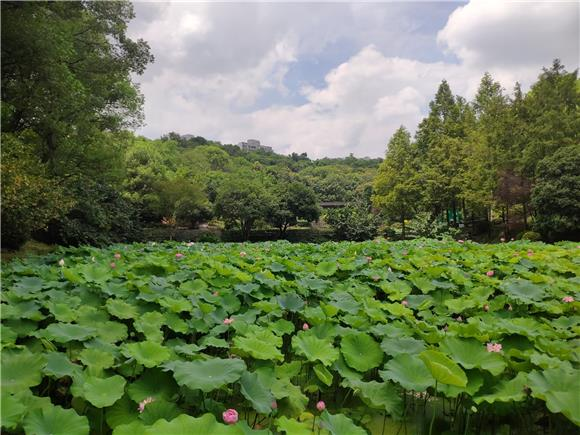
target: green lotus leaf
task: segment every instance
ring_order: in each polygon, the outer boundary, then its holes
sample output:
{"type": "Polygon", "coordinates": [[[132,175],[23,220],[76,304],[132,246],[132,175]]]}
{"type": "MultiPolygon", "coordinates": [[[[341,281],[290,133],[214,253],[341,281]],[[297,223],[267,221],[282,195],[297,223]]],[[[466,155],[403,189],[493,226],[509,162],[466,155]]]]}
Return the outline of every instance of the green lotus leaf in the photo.
{"type": "Polygon", "coordinates": [[[127,338],[128,333],[128,329],[126,325],[118,322],[110,321],[106,321],[104,322],[95,324],[96,336],[102,340],[108,343],[116,343],[123,340],[127,338]]]}
{"type": "Polygon", "coordinates": [[[241,376],[246,367],[244,361],[240,359],[223,359],[215,358],[210,360],[189,362],[175,361],[170,363],[166,363],[166,368],[173,371],[174,377],[178,384],[189,387],[191,389],[198,389],[204,392],[212,391],[224,385],[237,381],[241,376]]]}
{"type": "Polygon", "coordinates": [[[401,337],[389,338],[391,337],[383,339],[381,343],[380,347],[386,354],[392,356],[396,356],[402,354],[418,354],[425,350],[425,342],[411,337],[401,337]]]}
{"type": "Polygon", "coordinates": [[[425,364],[430,371],[435,380],[444,384],[454,385],[460,387],[465,387],[467,384],[467,378],[465,372],[456,363],[441,352],[431,350],[427,350],[418,355],[419,357],[425,364]]]}
{"type": "Polygon", "coordinates": [[[1,427],[11,429],[13,429],[21,423],[23,417],[28,410],[26,406],[17,398],[19,397],[9,394],[2,394],[0,402],[0,415],[1,427]]]}
{"type": "MultiPolygon", "coordinates": [[[[127,423],[115,426],[112,433],[114,435],[131,435],[140,434],[144,435],[148,433],[147,428],[141,421],[137,419],[137,420],[127,423]]],[[[180,432],[174,434],[177,435],[185,434],[187,432],[180,432]]]]}
{"type": "MultiPolygon", "coordinates": [[[[105,416],[107,424],[113,429],[119,426],[129,424],[137,420],[139,415],[138,408],[135,402],[129,399],[128,395],[124,395],[121,399],[117,400],[113,405],[107,408],[105,416]]],[[[130,383],[129,388],[133,385],[130,383]]]]}
{"type": "Polygon", "coordinates": [[[199,294],[208,288],[207,283],[200,279],[196,279],[191,281],[187,281],[181,284],[179,289],[182,295],[187,296],[191,296],[195,294],[199,294]]]}
{"type": "Polygon", "coordinates": [[[502,373],[506,367],[506,363],[501,354],[487,352],[485,345],[474,339],[464,339],[447,336],[440,345],[441,349],[445,352],[466,369],[479,368],[486,370],[496,376],[502,373]]]}
{"type": "Polygon", "coordinates": [[[160,306],[167,308],[171,312],[176,313],[187,312],[191,311],[193,307],[190,301],[184,298],[176,298],[164,297],[159,300],[160,306]]]}
{"type": "Polygon", "coordinates": [[[578,393],[580,390],[580,370],[548,369],[541,371],[533,371],[528,374],[528,384],[532,391],[532,396],[545,401],[548,409],[554,413],[561,413],[578,426],[580,426],[580,402],[578,399],[578,393]]]}
{"type": "Polygon", "coordinates": [[[112,405],[123,396],[126,382],[124,378],[118,375],[107,378],[99,378],[91,376],[86,377],[82,386],[83,397],[93,405],[98,408],[103,408],[112,405]]]}
{"type": "Polygon", "coordinates": [[[464,393],[470,396],[473,396],[480,390],[484,383],[484,379],[481,371],[476,369],[474,370],[467,370],[466,373],[468,380],[466,387],[459,387],[451,385],[445,384],[437,384],[437,391],[442,393],[447,397],[454,398],[458,397],[460,394],[464,393]]]}
{"type": "Polygon", "coordinates": [[[65,354],[57,352],[49,352],[44,355],[47,362],[46,366],[43,370],[45,374],[51,375],[60,378],[66,376],[72,376],[82,370],[81,366],[73,364],[65,354]]]}
{"type": "Polygon", "coordinates": [[[274,400],[274,397],[269,389],[264,385],[259,377],[256,373],[244,372],[241,377],[240,381],[241,389],[241,394],[251,403],[253,408],[259,413],[264,414],[269,414],[272,410],[272,404],[274,400]]]}
{"type": "Polygon", "coordinates": [[[264,328],[251,328],[246,335],[240,336],[236,336],[233,341],[234,347],[244,352],[256,359],[265,360],[283,360],[283,356],[279,349],[282,345],[283,339],[272,332],[264,328]]]}
{"type": "Polygon", "coordinates": [[[385,370],[379,372],[381,376],[384,380],[391,380],[400,384],[403,388],[420,392],[424,391],[435,384],[435,380],[423,362],[418,359],[415,355],[405,354],[399,354],[385,364],[385,370]]]}
{"type": "Polygon", "coordinates": [[[381,283],[380,287],[388,296],[389,294],[389,299],[394,300],[400,301],[411,293],[412,288],[407,282],[397,279],[393,281],[388,281],[381,283]]]}
{"type": "Polygon", "coordinates": [[[527,280],[519,278],[513,278],[502,281],[499,288],[510,298],[525,304],[531,304],[542,300],[547,295],[544,287],[527,280]]]}
{"type": "Polygon", "coordinates": [[[80,273],[85,279],[88,282],[104,283],[105,282],[112,277],[112,271],[110,267],[93,264],[88,264],[77,267],[80,273]]]}
{"type": "Polygon", "coordinates": [[[286,416],[282,416],[277,419],[275,423],[278,430],[284,432],[288,435],[312,435],[312,425],[309,423],[299,421],[295,419],[284,417],[286,416]]]}
{"type": "Polygon", "coordinates": [[[300,415],[305,409],[308,402],[308,398],[299,387],[291,383],[289,379],[276,379],[272,384],[271,388],[273,394],[276,399],[283,399],[285,407],[290,414],[294,416],[300,415]]]}
{"type": "Polygon", "coordinates": [[[157,368],[146,369],[140,377],[129,385],[127,389],[128,396],[135,402],[139,402],[148,397],[161,398],[169,400],[178,392],[178,387],[171,374],[164,372],[157,368]]]}
{"type": "Polygon", "coordinates": [[[338,267],[336,262],[332,262],[328,261],[327,262],[323,262],[319,263],[316,267],[316,273],[321,276],[325,276],[326,277],[334,275],[336,272],[338,267]]]}
{"type": "Polygon", "coordinates": [[[326,339],[320,339],[316,337],[311,333],[301,331],[292,338],[292,347],[297,354],[306,357],[307,360],[313,362],[319,361],[326,366],[330,365],[338,358],[339,354],[338,350],[334,348],[331,341],[326,339]]]}
{"type": "Polygon", "coordinates": [[[351,333],[342,338],[340,350],[347,364],[351,367],[361,372],[365,372],[380,365],[383,359],[384,355],[379,345],[370,335],[362,333],[351,333]]]}
{"type": "Polygon", "coordinates": [[[78,415],[73,409],[64,409],[59,406],[53,406],[30,411],[25,418],[23,425],[24,429],[27,434],[42,435],[89,435],[89,423],[87,417],[78,415]]]}
{"type": "Polygon", "coordinates": [[[37,277],[22,277],[11,286],[10,289],[11,293],[15,294],[20,299],[32,299],[37,297],[37,295],[42,289],[45,285],[45,281],[37,277]]]}
{"type": "Polygon", "coordinates": [[[171,353],[168,348],[165,347],[158,343],[150,341],[143,341],[145,342],[132,343],[124,345],[123,355],[135,359],[140,364],[148,368],[155,367],[166,361],[171,357],[171,353]]]}
{"type": "Polygon", "coordinates": [[[134,319],[138,317],[138,313],[135,307],[132,305],[119,299],[115,299],[109,298],[106,303],[106,307],[109,313],[114,316],[120,319],[134,319]]]}
{"type": "Polygon", "coordinates": [[[369,406],[386,411],[390,415],[394,418],[401,418],[403,411],[403,401],[394,385],[390,382],[382,382],[372,381],[368,382],[356,381],[347,381],[348,385],[355,390],[369,406]]]}
{"type": "Polygon", "coordinates": [[[199,343],[200,347],[213,347],[218,348],[227,349],[230,347],[228,342],[224,339],[212,336],[205,336],[199,343]]]}
{"type": "Polygon", "coordinates": [[[45,338],[49,340],[58,342],[59,343],[66,343],[72,341],[84,341],[95,336],[97,331],[93,328],[74,324],[60,323],[54,323],[49,325],[46,329],[37,331],[37,336],[45,338]]]}
{"type": "Polygon", "coordinates": [[[416,273],[407,276],[407,279],[411,281],[415,287],[417,287],[423,294],[428,293],[436,289],[435,284],[431,280],[424,276],[418,273],[416,273]]]}
{"type": "Polygon", "coordinates": [[[333,380],[333,376],[331,372],[323,365],[322,364],[318,364],[313,367],[314,372],[318,379],[326,385],[331,387],[333,380]]]}
{"type": "Polygon", "coordinates": [[[67,304],[63,303],[48,302],[47,307],[54,317],[58,322],[71,322],[77,320],[78,312],[67,304]]]}
{"type": "Polygon", "coordinates": [[[94,348],[86,348],[80,353],[79,358],[82,363],[87,366],[97,371],[108,368],[113,366],[115,361],[114,356],[107,352],[94,348]]]}
{"type": "Polygon", "coordinates": [[[3,351],[1,354],[1,366],[0,375],[2,392],[9,393],[17,393],[24,389],[38,385],[42,379],[42,370],[46,364],[45,358],[40,354],[33,354],[27,351],[23,352],[15,352],[3,351]]]}
{"type": "Polygon", "coordinates": [[[163,341],[163,333],[160,328],[165,324],[165,316],[159,312],[155,312],[144,313],[142,316],[134,321],[134,326],[137,331],[143,333],[148,340],[160,343],[163,341]]]}
{"type": "Polygon", "coordinates": [[[333,435],[367,435],[367,432],[363,429],[355,424],[351,419],[342,414],[337,414],[333,415],[324,410],[320,417],[322,427],[327,430],[333,435]]]}
{"type": "Polygon", "coordinates": [[[503,380],[494,385],[492,389],[489,393],[476,396],[473,399],[476,404],[484,402],[492,403],[497,402],[514,402],[523,401],[527,396],[524,389],[526,385],[528,376],[523,372],[519,372],[516,377],[510,380],[503,380]]]}
{"type": "Polygon", "coordinates": [[[139,414],[139,419],[148,425],[150,425],[161,419],[170,421],[183,414],[183,410],[178,407],[175,403],[167,401],[163,399],[154,398],[153,402],[146,405],[143,412],[139,414]]]}
{"type": "Polygon", "coordinates": [[[292,312],[296,312],[300,310],[304,307],[304,300],[294,293],[287,293],[280,295],[276,298],[280,306],[284,309],[292,312]]]}
{"type": "Polygon", "coordinates": [[[162,419],[158,421],[147,429],[146,435],[157,435],[161,434],[166,435],[203,434],[220,435],[243,435],[242,429],[237,425],[227,425],[218,423],[212,414],[205,414],[198,418],[183,414],[169,422],[162,419]]]}
{"type": "Polygon", "coordinates": [[[280,319],[275,322],[271,323],[269,328],[277,335],[280,336],[293,333],[295,331],[295,327],[293,323],[288,321],[284,319],[280,319]]]}

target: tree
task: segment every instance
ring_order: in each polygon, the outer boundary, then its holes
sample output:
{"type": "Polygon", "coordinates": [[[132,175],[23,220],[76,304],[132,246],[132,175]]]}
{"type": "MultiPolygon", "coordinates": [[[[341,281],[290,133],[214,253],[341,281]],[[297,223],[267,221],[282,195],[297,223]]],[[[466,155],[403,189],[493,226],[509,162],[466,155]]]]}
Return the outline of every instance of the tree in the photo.
{"type": "Polygon", "coordinates": [[[159,214],[164,217],[174,219],[179,223],[184,223],[195,228],[202,221],[211,217],[210,205],[201,187],[195,183],[187,179],[181,177],[177,177],[172,179],[163,181],[156,186],[158,191],[159,201],[159,214]]]}
{"type": "Polygon", "coordinates": [[[291,182],[277,185],[274,194],[275,197],[267,220],[274,226],[279,229],[281,237],[285,235],[288,227],[296,224],[298,219],[303,219],[309,222],[318,220],[320,213],[316,196],[313,190],[304,184],[299,182],[291,182]]]}
{"type": "Polygon", "coordinates": [[[580,189],[580,145],[577,144],[561,148],[552,156],[544,158],[538,165],[536,183],[532,192],[532,201],[535,211],[534,229],[551,241],[566,239],[580,240],[580,197],[578,193],[580,189]]]}
{"type": "Polygon", "coordinates": [[[12,249],[17,249],[27,241],[33,232],[45,228],[51,220],[62,218],[74,205],[74,200],[67,196],[62,186],[47,175],[47,167],[30,150],[29,142],[35,140],[36,136],[32,134],[28,135],[24,131],[19,138],[13,134],[2,133],[2,158],[1,165],[2,181],[1,198],[2,246],[12,249]]]}
{"type": "Polygon", "coordinates": [[[385,159],[379,168],[374,184],[374,190],[373,203],[375,207],[381,210],[386,217],[392,220],[401,222],[402,228],[402,237],[405,238],[405,221],[413,217],[421,202],[422,196],[422,187],[419,182],[418,171],[417,152],[411,141],[410,133],[402,125],[394,134],[389,142],[385,159]]]}
{"type": "Polygon", "coordinates": [[[257,220],[266,219],[269,211],[272,207],[273,198],[263,182],[259,179],[247,174],[234,174],[224,179],[218,190],[214,206],[215,208],[215,215],[224,219],[228,225],[237,226],[240,230],[244,239],[248,240],[253,226],[257,220]]]}
{"type": "Polygon", "coordinates": [[[343,207],[332,209],[328,211],[325,220],[333,229],[336,237],[341,240],[363,241],[374,238],[378,234],[379,220],[377,216],[372,213],[369,206],[365,201],[357,200],[348,203],[343,207]]]}

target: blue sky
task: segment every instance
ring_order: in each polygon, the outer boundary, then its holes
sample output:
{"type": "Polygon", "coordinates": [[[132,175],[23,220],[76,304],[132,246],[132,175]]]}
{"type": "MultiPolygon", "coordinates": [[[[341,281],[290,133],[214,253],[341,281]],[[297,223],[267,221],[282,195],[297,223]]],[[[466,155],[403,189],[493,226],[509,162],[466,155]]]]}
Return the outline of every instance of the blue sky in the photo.
{"type": "Polygon", "coordinates": [[[543,67],[559,56],[570,70],[578,67],[579,38],[579,4],[575,2],[517,2],[482,0],[467,3],[451,2],[316,3],[135,3],[136,18],[129,26],[130,35],[148,40],[156,60],[144,75],[136,78],[145,97],[145,125],[138,132],[154,139],[169,131],[194,134],[230,143],[255,137],[281,153],[306,152],[312,157],[355,155],[360,156],[382,156],[391,133],[403,123],[412,131],[425,113],[439,82],[444,78],[449,81],[454,92],[471,98],[484,71],[489,71],[510,92],[516,79],[528,87],[543,67]]]}

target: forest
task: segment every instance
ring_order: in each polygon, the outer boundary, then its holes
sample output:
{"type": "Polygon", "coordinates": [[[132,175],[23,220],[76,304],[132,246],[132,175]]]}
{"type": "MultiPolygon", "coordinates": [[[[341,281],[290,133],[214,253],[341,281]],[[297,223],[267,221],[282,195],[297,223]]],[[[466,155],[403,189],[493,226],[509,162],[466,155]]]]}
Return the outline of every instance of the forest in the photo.
{"type": "Polygon", "coordinates": [[[525,92],[517,82],[509,93],[489,74],[485,74],[473,99],[455,95],[445,79],[435,91],[426,117],[416,126],[401,126],[390,139],[385,137],[385,159],[347,157],[312,160],[305,154],[282,155],[262,152],[243,152],[239,147],[196,136],[185,136],[172,132],[156,140],[137,136],[131,131],[143,123],[143,97],[133,79],[155,60],[146,41],[129,39],[126,24],[135,15],[130,2],[67,3],[2,2],[2,247],[16,249],[32,238],[51,244],[74,245],[144,240],[143,230],[150,227],[183,228],[213,221],[219,227],[238,231],[242,239],[249,239],[256,228],[273,228],[275,237],[284,238],[290,227],[322,220],[339,240],[366,240],[380,235],[395,239],[423,236],[479,237],[483,240],[523,237],[550,241],[579,238],[580,223],[580,117],[578,113],[580,86],[576,71],[569,71],[557,60],[539,72],[537,81],[525,92]],[[338,208],[320,209],[324,202],[337,202],[338,208]]]}

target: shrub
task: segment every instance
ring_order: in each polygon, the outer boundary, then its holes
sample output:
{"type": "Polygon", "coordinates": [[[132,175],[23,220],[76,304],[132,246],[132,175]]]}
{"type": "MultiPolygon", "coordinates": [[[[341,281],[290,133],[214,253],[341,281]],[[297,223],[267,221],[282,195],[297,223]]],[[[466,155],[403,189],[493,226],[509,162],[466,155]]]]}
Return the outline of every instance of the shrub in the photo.
{"type": "Polygon", "coordinates": [[[379,226],[379,218],[371,212],[367,204],[363,201],[359,200],[354,202],[348,203],[344,207],[330,210],[327,214],[326,221],[333,229],[336,237],[340,240],[362,241],[372,239],[377,235],[379,226]]]}
{"type": "Polygon", "coordinates": [[[523,232],[519,238],[522,240],[537,241],[541,240],[541,235],[538,233],[534,231],[525,231],[527,232],[523,232]]]}

